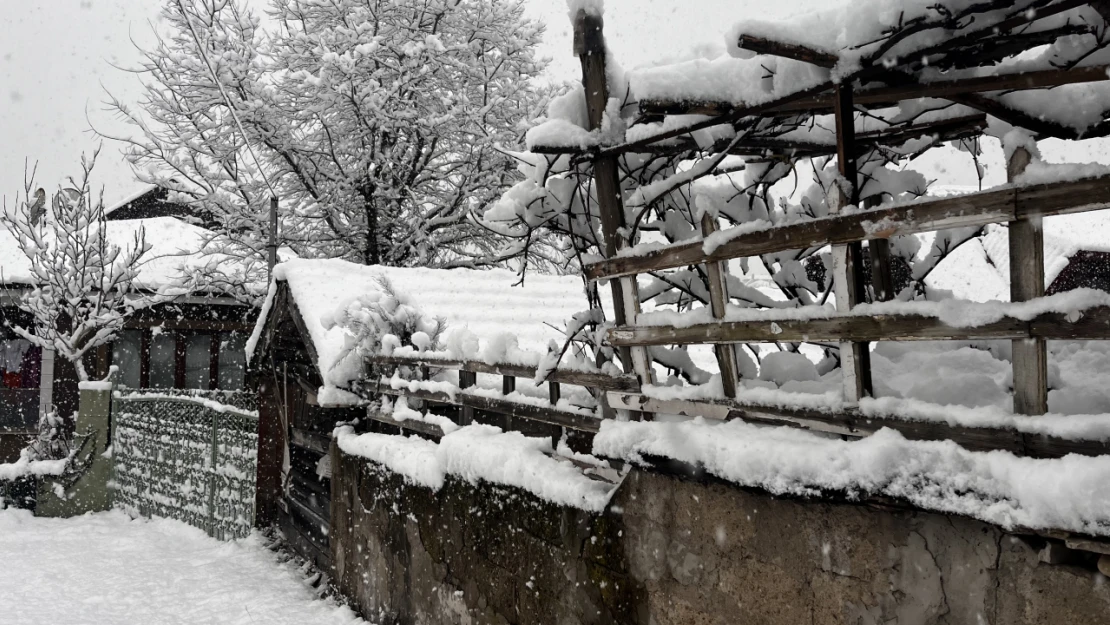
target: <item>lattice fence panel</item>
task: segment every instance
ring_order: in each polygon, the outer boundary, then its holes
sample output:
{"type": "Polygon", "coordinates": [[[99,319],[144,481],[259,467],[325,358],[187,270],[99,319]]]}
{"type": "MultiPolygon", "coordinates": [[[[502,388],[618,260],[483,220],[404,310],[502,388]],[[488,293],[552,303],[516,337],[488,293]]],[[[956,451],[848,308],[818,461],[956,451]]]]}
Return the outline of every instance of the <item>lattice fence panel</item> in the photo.
{"type": "Polygon", "coordinates": [[[246,536],[253,526],[257,451],[257,416],[245,411],[199,398],[140,395],[136,397],[118,396],[113,399],[113,422],[114,490],[116,504],[130,508],[145,516],[158,516],[180,520],[200,528],[221,540],[246,536]]]}

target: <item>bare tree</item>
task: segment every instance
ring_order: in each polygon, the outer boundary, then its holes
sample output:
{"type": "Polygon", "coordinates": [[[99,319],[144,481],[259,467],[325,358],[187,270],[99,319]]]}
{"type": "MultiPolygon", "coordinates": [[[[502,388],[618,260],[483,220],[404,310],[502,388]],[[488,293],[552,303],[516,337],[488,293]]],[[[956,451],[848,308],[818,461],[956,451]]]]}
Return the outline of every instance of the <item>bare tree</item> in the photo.
{"type": "Polygon", "coordinates": [[[73,364],[81,381],[89,379],[81,359],[90,351],[115,339],[131,313],[150,301],[134,292],[134,283],[144,256],[150,249],[141,226],[124,248],[109,240],[102,193],[94,197],[90,187],[90,180],[99,149],[91,157],[81,156],[81,176],[67,178],[68,187],[59,187],[48,207],[37,201],[28,201],[32,196],[46,198],[43,189],[34,192],[34,171],[26,177],[22,199],[16,194],[15,205],[10,210],[5,199],[0,221],[13,237],[18,248],[28,261],[30,284],[18,297],[18,307],[30,315],[33,322],[27,325],[12,324],[11,329],[19,336],[44,349],[52,350],[73,364]]]}

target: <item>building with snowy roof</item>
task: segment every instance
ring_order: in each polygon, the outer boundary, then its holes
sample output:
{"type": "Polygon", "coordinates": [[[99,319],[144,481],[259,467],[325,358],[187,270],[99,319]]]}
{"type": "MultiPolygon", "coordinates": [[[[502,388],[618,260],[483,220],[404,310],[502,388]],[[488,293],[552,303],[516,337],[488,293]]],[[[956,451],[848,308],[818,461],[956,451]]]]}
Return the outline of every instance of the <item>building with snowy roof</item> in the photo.
{"type": "MultiPolygon", "coordinates": [[[[214,258],[200,252],[213,233],[195,224],[183,208],[164,202],[164,194],[152,189],[107,211],[107,240],[125,249],[141,230],[151,248],[142,260],[134,286],[140,293],[169,293],[165,301],[137,312],[128,320],[117,341],[89,353],[84,363],[91,378],[104,378],[112,366],[117,367],[116,382],[129,388],[212,389],[241,390],[245,382],[243,349],[255,308],[221,293],[198,292],[182,286],[186,275],[203,272],[214,262],[221,262],[226,271],[229,259],[214,258]]],[[[0,432],[7,444],[0,452],[0,461],[17,453],[27,433],[34,429],[39,413],[52,405],[65,414],[76,409],[76,372],[72,364],[14,334],[9,324],[29,325],[32,321],[17,305],[20,297],[35,285],[30,263],[7,228],[0,228],[0,432]]]]}
{"type": "MultiPolygon", "coordinates": [[[[1089,288],[1110,292],[1110,215],[1102,211],[1043,218],[1045,295],[1051,295],[1080,288],[1089,288]]],[[[1004,225],[991,225],[982,237],[970,240],[941,262],[927,280],[929,287],[951,291],[954,297],[974,301],[1009,301],[1009,251],[1008,228],[1004,225]]]]}
{"type": "Polygon", "coordinates": [[[260,523],[277,523],[301,555],[320,564],[330,564],[331,557],[326,534],[319,531],[330,515],[327,485],[319,486],[319,476],[324,474],[331,433],[337,422],[366,419],[365,401],[355,394],[360,383],[368,383],[362,347],[354,340],[362,314],[383,306],[393,311],[397,335],[395,355],[407,350],[430,360],[455,357],[536,364],[551,342],[562,340],[564,323],[586,306],[581,277],[529,274],[523,278],[507,270],[404,268],[359,265],[341,260],[291,260],[277,266],[271,289],[246,349],[252,370],[259,378],[260,443],[257,515],[260,523]],[[287,475],[288,491],[281,491],[282,474],[287,475]]]}

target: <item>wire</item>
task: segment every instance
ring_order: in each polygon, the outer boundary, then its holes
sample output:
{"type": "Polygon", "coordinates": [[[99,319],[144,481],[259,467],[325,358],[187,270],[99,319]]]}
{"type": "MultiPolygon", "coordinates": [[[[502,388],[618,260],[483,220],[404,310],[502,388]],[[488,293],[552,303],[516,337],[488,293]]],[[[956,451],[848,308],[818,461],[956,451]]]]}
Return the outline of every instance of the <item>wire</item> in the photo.
{"type": "Polygon", "coordinates": [[[252,147],[234,107],[229,97],[217,75],[197,32],[192,23],[190,16],[184,7],[183,0],[175,0],[186,22],[200,54],[224,100],[251,156],[271,193],[273,198],[277,198],[277,194],[252,147]]]}

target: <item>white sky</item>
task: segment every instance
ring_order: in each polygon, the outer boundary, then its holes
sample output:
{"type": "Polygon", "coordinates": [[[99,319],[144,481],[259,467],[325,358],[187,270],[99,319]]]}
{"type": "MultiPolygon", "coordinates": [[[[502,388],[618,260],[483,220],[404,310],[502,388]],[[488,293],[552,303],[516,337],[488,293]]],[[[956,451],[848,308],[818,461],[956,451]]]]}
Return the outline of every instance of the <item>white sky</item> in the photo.
{"type": "MultiPolygon", "coordinates": [[[[138,78],[113,66],[133,67],[140,60],[133,41],[149,45],[161,3],[155,0],[0,0],[4,24],[0,40],[0,194],[12,202],[16,192],[22,193],[24,159],[39,163],[37,184],[49,189],[57,186],[63,175],[75,174],[81,151],[91,151],[100,140],[90,131],[90,122],[103,130],[120,127],[104,109],[105,89],[127,101],[135,101],[139,94],[138,78]]],[[[617,60],[627,68],[675,55],[702,42],[719,42],[734,21],[743,17],[782,18],[831,4],[831,0],[606,0],[606,35],[617,60]]],[[[571,29],[564,0],[526,0],[530,14],[548,25],[542,53],[553,60],[548,73],[555,80],[575,80],[578,76],[578,63],[571,53],[571,29]]],[[[120,157],[120,144],[105,142],[98,166],[107,204],[111,205],[143,188],[120,157]]],[[[926,167],[953,184],[969,184],[974,178],[963,162],[953,168],[948,156],[940,156],[935,167],[926,167]]],[[[1105,151],[1101,144],[1071,150],[1067,160],[1101,159],[1105,151]]],[[[266,0],[251,0],[256,6],[263,6],[266,0]]]]}

